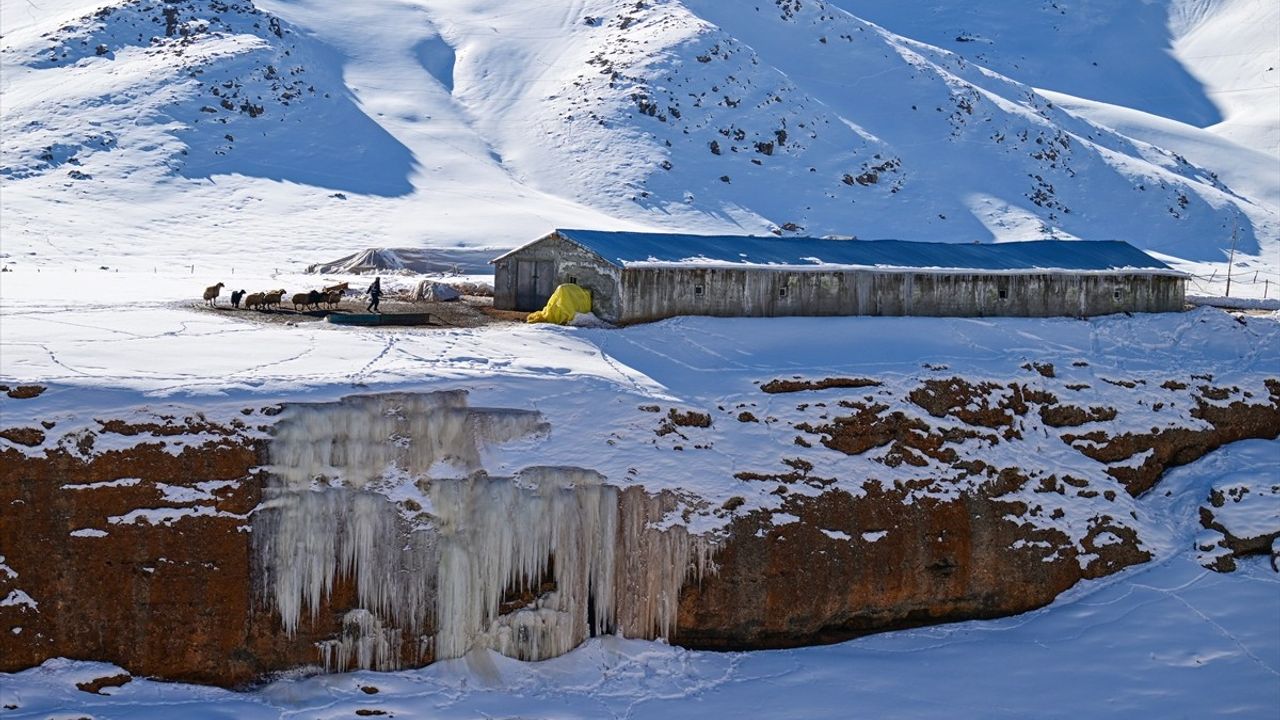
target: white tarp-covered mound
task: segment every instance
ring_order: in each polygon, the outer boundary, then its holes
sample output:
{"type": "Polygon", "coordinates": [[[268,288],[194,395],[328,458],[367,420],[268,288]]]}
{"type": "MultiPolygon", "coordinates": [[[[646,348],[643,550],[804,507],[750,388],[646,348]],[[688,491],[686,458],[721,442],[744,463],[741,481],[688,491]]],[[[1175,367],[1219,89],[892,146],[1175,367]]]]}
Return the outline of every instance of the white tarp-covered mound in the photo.
{"type": "Polygon", "coordinates": [[[306,272],[323,274],[340,273],[351,274],[377,271],[384,272],[407,269],[405,260],[396,250],[388,249],[375,249],[371,248],[339,259],[330,263],[309,266],[306,272]]]}
{"type": "Polygon", "coordinates": [[[417,285],[414,292],[414,299],[419,301],[436,302],[442,302],[455,301],[461,299],[461,292],[452,286],[430,280],[422,280],[417,285]]]}
{"type": "Polygon", "coordinates": [[[309,266],[306,272],[317,274],[353,274],[401,272],[419,274],[437,273],[480,274],[490,272],[488,262],[495,253],[488,249],[433,248],[429,249],[399,248],[370,248],[333,261],[309,266]]]}

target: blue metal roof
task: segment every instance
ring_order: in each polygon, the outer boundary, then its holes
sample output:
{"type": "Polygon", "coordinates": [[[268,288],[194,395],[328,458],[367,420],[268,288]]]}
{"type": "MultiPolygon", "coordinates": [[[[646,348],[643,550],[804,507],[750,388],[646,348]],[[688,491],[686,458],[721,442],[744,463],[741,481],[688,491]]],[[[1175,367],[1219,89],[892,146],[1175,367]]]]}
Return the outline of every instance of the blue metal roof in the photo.
{"type": "Polygon", "coordinates": [[[1072,241],[1048,240],[986,244],[900,241],[896,240],[843,240],[811,238],[744,236],[718,236],[567,229],[559,229],[554,232],[619,266],[642,264],[725,264],[815,267],[826,265],[867,267],[971,269],[986,271],[1008,271],[1053,269],[1091,271],[1130,269],[1173,272],[1168,266],[1124,241],[1072,241]]]}

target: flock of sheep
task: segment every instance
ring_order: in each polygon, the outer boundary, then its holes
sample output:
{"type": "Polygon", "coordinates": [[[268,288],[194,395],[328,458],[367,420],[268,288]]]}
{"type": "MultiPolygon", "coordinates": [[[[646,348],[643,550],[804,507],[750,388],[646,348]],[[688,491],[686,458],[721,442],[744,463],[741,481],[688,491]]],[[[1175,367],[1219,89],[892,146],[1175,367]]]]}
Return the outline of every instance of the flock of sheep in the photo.
{"type": "MultiPolygon", "coordinates": [[[[303,293],[294,294],[291,299],[295,312],[321,308],[336,309],[343,295],[348,289],[348,282],[343,282],[335,285],[303,293]]],[[[248,294],[243,290],[231,291],[231,305],[238,310],[243,302],[244,309],[271,310],[280,307],[286,292],[282,289],[248,294]]],[[[225,287],[225,283],[220,282],[215,285],[206,288],[203,297],[208,307],[216,307],[221,290],[225,287]]]]}

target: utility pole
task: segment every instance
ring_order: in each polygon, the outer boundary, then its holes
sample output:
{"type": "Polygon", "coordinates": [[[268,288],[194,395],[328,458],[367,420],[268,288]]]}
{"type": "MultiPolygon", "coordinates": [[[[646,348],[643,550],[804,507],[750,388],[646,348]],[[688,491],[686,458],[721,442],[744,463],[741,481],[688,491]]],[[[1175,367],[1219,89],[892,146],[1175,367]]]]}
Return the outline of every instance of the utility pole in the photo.
{"type": "Polygon", "coordinates": [[[1231,274],[1234,261],[1234,255],[1236,246],[1238,223],[1238,216],[1233,213],[1233,223],[1232,240],[1227,271],[1226,287],[1225,296],[1230,297],[1231,278],[1231,274]]]}

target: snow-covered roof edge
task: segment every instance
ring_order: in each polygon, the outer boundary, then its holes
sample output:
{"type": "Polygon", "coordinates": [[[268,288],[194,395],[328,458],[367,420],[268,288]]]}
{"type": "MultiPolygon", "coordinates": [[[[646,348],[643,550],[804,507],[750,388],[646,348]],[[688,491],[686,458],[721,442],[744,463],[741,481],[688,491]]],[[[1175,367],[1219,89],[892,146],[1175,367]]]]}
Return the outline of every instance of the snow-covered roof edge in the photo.
{"type": "Polygon", "coordinates": [[[842,240],[811,238],[779,238],[767,236],[722,236],[566,229],[557,229],[491,260],[495,263],[555,235],[593,253],[606,262],[620,268],[688,266],[809,270],[855,268],[897,272],[932,271],[960,271],[984,273],[1010,273],[1037,271],[1185,275],[1124,241],[1042,240],[999,243],[955,243],[890,240],[842,240]]]}
{"type": "Polygon", "coordinates": [[[1091,269],[1051,267],[1032,267],[993,269],[961,267],[833,264],[829,263],[798,265],[793,264],[739,263],[698,259],[695,263],[692,259],[684,262],[628,261],[621,268],[637,270],[665,268],[677,269],[764,270],[783,272],[862,272],[931,274],[1004,275],[1008,276],[1034,274],[1117,275],[1154,275],[1174,277],[1188,277],[1187,273],[1171,268],[1167,269],[1125,266],[1091,269]]]}

